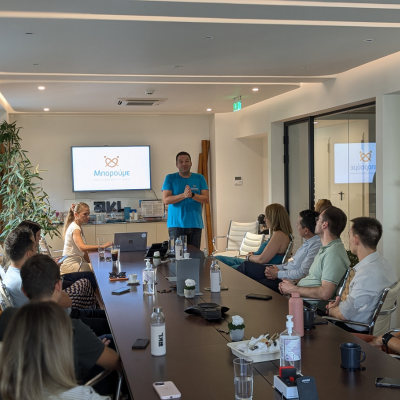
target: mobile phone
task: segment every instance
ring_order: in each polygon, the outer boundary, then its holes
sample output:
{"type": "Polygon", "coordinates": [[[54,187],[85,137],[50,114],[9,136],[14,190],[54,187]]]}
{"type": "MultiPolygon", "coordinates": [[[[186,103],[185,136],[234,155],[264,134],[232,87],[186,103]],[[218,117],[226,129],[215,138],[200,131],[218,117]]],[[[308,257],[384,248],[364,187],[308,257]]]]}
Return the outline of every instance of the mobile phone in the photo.
{"type": "Polygon", "coordinates": [[[378,386],[385,387],[389,387],[400,388],[400,379],[384,377],[380,377],[382,378],[376,378],[376,380],[375,385],[378,386]]]}
{"type": "Polygon", "coordinates": [[[247,294],[246,297],[247,298],[263,300],[268,300],[272,299],[272,296],[263,294],[259,294],[251,293],[252,294],[247,294]]]}
{"type": "MultiPolygon", "coordinates": [[[[220,290],[228,290],[228,287],[224,286],[221,285],[220,288],[220,290]]],[[[205,287],[204,290],[207,291],[211,291],[211,287],[205,287]]]]}
{"type": "Polygon", "coordinates": [[[122,287],[124,288],[117,289],[112,291],[111,294],[114,295],[120,295],[125,293],[130,292],[130,288],[128,287],[122,287]]]}
{"type": "Polygon", "coordinates": [[[145,349],[147,346],[149,342],[149,339],[137,339],[134,344],[133,343],[132,349],[145,349]]]}
{"type": "Polygon", "coordinates": [[[175,385],[172,381],[168,381],[164,382],[157,382],[153,383],[153,386],[155,390],[160,398],[161,399],[169,399],[180,398],[181,394],[175,385]]]}
{"type": "Polygon", "coordinates": [[[69,255],[65,255],[56,262],[61,263],[65,260],[65,259],[69,257],[69,255]]]}

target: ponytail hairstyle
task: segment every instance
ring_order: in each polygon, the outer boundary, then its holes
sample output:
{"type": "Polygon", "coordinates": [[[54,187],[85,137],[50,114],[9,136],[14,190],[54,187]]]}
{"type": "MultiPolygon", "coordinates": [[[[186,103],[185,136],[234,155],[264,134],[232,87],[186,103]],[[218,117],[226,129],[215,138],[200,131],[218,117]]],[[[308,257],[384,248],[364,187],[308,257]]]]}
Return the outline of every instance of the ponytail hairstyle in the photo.
{"type": "Polygon", "coordinates": [[[76,204],[72,204],[65,219],[64,224],[63,234],[62,236],[64,240],[68,228],[71,223],[75,220],[75,217],[74,213],[79,213],[85,208],[90,208],[87,204],[83,202],[80,202],[76,204]]]}

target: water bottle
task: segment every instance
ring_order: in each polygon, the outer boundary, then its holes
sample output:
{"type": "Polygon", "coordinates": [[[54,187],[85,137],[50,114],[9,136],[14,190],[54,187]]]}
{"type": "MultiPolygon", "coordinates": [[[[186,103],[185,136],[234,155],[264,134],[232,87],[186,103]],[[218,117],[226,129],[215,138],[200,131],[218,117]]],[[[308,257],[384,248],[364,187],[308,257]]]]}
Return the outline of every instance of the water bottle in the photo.
{"type": "Polygon", "coordinates": [[[296,369],[296,373],[299,374],[301,373],[301,340],[300,336],[293,328],[292,315],[287,315],[286,330],[280,334],[280,366],[292,366],[296,369]]]}
{"type": "Polygon", "coordinates": [[[221,277],[221,273],[219,265],[217,260],[213,260],[211,265],[210,272],[211,292],[220,292],[220,285],[222,280],[221,277]]]}
{"type": "Polygon", "coordinates": [[[183,255],[183,245],[182,241],[180,237],[177,237],[175,240],[175,259],[177,260],[181,260],[184,258],[183,255]]]}
{"type": "Polygon", "coordinates": [[[154,295],[155,293],[155,271],[152,267],[149,259],[146,259],[146,268],[142,270],[143,293],[143,294],[148,295],[154,295]]]}
{"type": "Polygon", "coordinates": [[[166,354],[166,347],[165,324],[165,317],[162,311],[162,307],[157,306],[153,308],[153,312],[151,316],[151,354],[154,356],[161,356],[166,354]]]}
{"type": "Polygon", "coordinates": [[[299,297],[301,296],[299,292],[293,292],[291,293],[291,297],[289,300],[289,315],[293,315],[293,319],[294,327],[295,331],[299,333],[300,337],[304,337],[304,318],[303,303],[303,299],[299,297]]]}

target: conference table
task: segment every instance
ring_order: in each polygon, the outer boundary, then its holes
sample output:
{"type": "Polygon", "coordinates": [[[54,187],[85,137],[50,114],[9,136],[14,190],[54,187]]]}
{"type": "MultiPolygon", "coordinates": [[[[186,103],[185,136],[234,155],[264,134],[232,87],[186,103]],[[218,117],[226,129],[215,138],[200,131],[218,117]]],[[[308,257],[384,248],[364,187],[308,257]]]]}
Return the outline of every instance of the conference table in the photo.
{"type": "MultiPolygon", "coordinates": [[[[210,285],[210,258],[205,259],[201,251],[189,246],[188,250],[193,258],[198,258],[200,263],[200,287],[203,294],[191,299],[178,296],[175,290],[169,291],[171,283],[165,278],[175,276],[169,262],[157,267],[157,281],[155,296],[143,295],[142,285],[130,286],[130,292],[119,296],[110,294],[113,290],[127,286],[127,281],[109,282],[109,272],[125,271],[127,275],[135,273],[142,284],[142,271],[145,267],[144,254],[140,252],[122,252],[118,263],[100,261],[96,252],[90,253],[90,258],[99,287],[114,340],[122,362],[124,374],[133,400],[159,399],[151,384],[157,381],[173,381],[185,399],[235,399],[233,361],[236,357],[227,345],[231,336],[220,331],[228,332],[228,323],[233,315],[240,315],[245,321],[245,340],[269,332],[270,334],[284,332],[288,305],[287,299],[220,262],[223,285],[229,289],[216,294],[202,290],[210,285]],[[145,350],[131,350],[136,339],[150,339],[150,318],[154,306],[161,306],[166,319],[166,356],[155,357],[150,354],[150,343],[145,350]],[[214,302],[230,308],[222,320],[209,322],[200,317],[184,313],[185,308],[202,302],[214,302]],[[268,301],[245,298],[247,293],[258,293],[271,295],[272,299],[268,301]]],[[[306,331],[302,341],[302,374],[315,377],[319,399],[352,399],[356,396],[365,400],[388,399],[399,399],[400,390],[389,388],[377,388],[374,381],[378,377],[400,378],[399,361],[330,323],[326,325],[317,325],[315,330],[306,331]],[[341,368],[340,344],[347,342],[359,343],[366,354],[365,371],[348,371],[341,368]]],[[[254,364],[253,399],[277,400],[283,397],[273,388],[273,376],[278,374],[279,363],[279,359],[254,364]]]]}

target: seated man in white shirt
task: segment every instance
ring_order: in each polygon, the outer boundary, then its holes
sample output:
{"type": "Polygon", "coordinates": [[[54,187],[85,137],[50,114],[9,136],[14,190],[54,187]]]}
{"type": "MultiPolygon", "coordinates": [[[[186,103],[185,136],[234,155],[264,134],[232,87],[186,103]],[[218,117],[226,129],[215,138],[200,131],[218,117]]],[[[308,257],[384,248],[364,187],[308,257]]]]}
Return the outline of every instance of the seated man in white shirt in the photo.
{"type": "Polygon", "coordinates": [[[311,210],[304,210],[299,213],[297,224],[297,229],[300,236],[305,240],[302,246],[297,251],[294,257],[284,264],[267,266],[265,269],[265,278],[258,280],[262,284],[279,293],[279,283],[284,279],[297,280],[307,276],[311,265],[320,248],[322,245],[320,237],[315,234],[316,220],[319,216],[318,212],[311,210]]]}
{"type": "MultiPolygon", "coordinates": [[[[7,270],[3,281],[8,290],[13,302],[14,307],[18,308],[28,302],[27,298],[24,294],[21,289],[22,282],[20,274],[20,269],[26,260],[37,253],[35,238],[31,230],[27,227],[22,226],[14,229],[9,233],[4,243],[4,248],[6,253],[10,259],[11,263],[7,270]]],[[[69,308],[72,304],[71,300],[67,294],[63,291],[59,305],[64,308],[69,308]]]]}
{"type": "MultiPolygon", "coordinates": [[[[332,302],[327,305],[327,315],[343,320],[351,320],[357,322],[366,323],[370,322],[377,304],[384,289],[393,285],[397,282],[397,276],[393,269],[387,260],[378,254],[376,247],[382,235],[382,226],[379,221],[373,218],[365,217],[359,217],[350,221],[353,223],[349,231],[350,237],[349,243],[350,251],[359,257],[359,263],[354,266],[355,275],[350,284],[349,289],[349,294],[345,302],[340,302],[339,296],[332,302]]],[[[367,329],[365,327],[352,324],[342,323],[336,323],[349,332],[361,332],[367,329]]]]}

